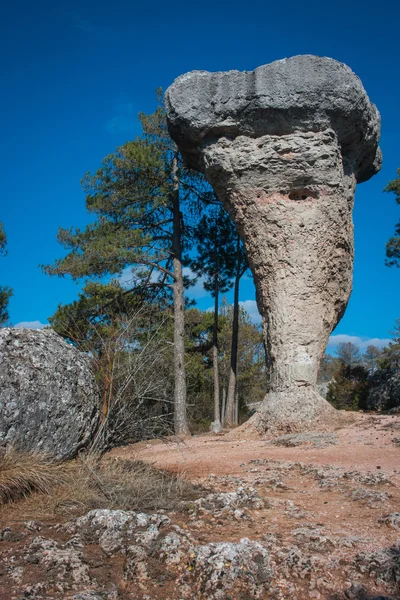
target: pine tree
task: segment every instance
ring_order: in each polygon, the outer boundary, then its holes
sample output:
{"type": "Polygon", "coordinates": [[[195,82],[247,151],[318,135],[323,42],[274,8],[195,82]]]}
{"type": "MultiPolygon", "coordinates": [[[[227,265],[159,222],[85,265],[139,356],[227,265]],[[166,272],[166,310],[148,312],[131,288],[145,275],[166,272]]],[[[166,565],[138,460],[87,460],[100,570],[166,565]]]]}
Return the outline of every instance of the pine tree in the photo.
{"type": "MultiPolygon", "coordinates": [[[[262,335],[260,326],[252,322],[251,317],[243,307],[239,306],[238,317],[239,321],[236,384],[233,412],[234,423],[237,424],[239,413],[246,414],[247,404],[256,404],[262,400],[265,395],[266,376],[265,363],[265,354],[262,335]],[[241,407],[236,403],[241,400],[241,407]]],[[[234,305],[230,305],[224,297],[221,302],[219,339],[220,359],[221,385],[223,391],[228,388],[231,368],[231,353],[234,305]]]]}
{"type": "MultiPolygon", "coordinates": [[[[8,309],[8,304],[10,299],[12,295],[12,290],[7,286],[0,286],[0,326],[6,324],[9,318],[8,309]]],[[[0,256],[6,254],[6,248],[7,240],[3,225],[4,224],[0,223],[0,256]]]]}
{"type": "Polygon", "coordinates": [[[153,115],[139,115],[143,130],[143,137],[127,143],[105,158],[100,169],[95,174],[87,173],[82,181],[88,211],[95,214],[96,220],[83,230],[59,229],[58,240],[68,251],[68,255],[43,269],[50,275],[71,275],[73,279],[86,278],[92,279],[118,275],[126,268],[131,268],[132,281],[123,294],[140,294],[152,290],[157,301],[173,296],[174,312],[174,359],[175,371],[174,404],[175,431],[176,435],[189,435],[186,413],[186,382],[184,348],[184,279],[182,269],[182,254],[185,234],[182,213],[182,205],[190,202],[193,206],[201,199],[207,199],[209,192],[199,175],[184,168],[176,147],[169,136],[163,106],[159,107],[153,115]]]}
{"type": "MultiPolygon", "coordinates": [[[[395,235],[390,238],[386,246],[386,266],[395,266],[400,267],[400,220],[395,227],[395,235]]],[[[390,181],[384,189],[385,192],[393,192],[395,195],[396,204],[400,205],[400,168],[397,171],[397,178],[390,181]]]]}
{"type": "Polygon", "coordinates": [[[210,208],[200,220],[195,233],[197,241],[197,257],[190,261],[191,267],[199,276],[204,277],[204,288],[209,291],[214,299],[214,316],[212,349],[213,365],[214,415],[213,429],[216,433],[221,430],[220,383],[218,365],[218,330],[219,300],[220,294],[228,291],[232,286],[232,279],[235,275],[236,265],[236,242],[237,236],[235,228],[229,216],[221,205],[210,208]]]}
{"type": "Polygon", "coordinates": [[[236,392],[237,388],[237,363],[238,347],[239,325],[239,290],[240,280],[248,268],[248,263],[244,248],[239,235],[236,232],[236,261],[235,272],[234,295],[232,330],[232,336],[230,358],[230,369],[225,411],[223,413],[223,424],[232,425],[237,425],[238,407],[235,408],[235,403],[237,396],[236,392]]]}

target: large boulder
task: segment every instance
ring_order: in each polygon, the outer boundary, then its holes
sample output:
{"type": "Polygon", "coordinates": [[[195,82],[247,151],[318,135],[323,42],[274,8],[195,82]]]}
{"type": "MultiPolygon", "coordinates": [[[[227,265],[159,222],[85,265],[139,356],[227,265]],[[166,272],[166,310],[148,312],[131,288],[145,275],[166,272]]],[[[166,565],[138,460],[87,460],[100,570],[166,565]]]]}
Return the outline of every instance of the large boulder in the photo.
{"type": "Polygon", "coordinates": [[[94,375],[89,357],[76,349],[51,330],[37,330],[6,328],[0,330],[0,447],[12,446],[22,451],[34,451],[43,452],[58,459],[71,458],[89,443],[98,425],[99,414],[98,405],[98,395],[94,375]]]}

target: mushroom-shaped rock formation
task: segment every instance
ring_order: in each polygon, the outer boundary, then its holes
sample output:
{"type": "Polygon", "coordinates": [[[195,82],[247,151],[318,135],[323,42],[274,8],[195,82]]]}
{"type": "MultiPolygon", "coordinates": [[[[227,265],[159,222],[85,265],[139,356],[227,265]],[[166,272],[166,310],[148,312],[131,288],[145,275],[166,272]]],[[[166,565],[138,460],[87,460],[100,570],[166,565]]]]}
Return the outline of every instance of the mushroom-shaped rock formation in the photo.
{"type": "Polygon", "coordinates": [[[380,169],[381,155],[378,147],[380,119],[377,109],[369,100],[360,80],[347,66],[332,59],[306,55],[277,61],[250,72],[233,71],[214,73],[195,71],[179,77],[166,91],[166,106],[169,129],[188,166],[203,172],[234,221],[244,242],[256,286],[258,307],[262,316],[269,375],[267,394],[254,423],[270,429],[299,430],[336,423],[339,415],[315,390],[319,364],[330,334],[344,313],[352,287],[353,243],[352,209],[355,186],[373,176],[380,169]]]}

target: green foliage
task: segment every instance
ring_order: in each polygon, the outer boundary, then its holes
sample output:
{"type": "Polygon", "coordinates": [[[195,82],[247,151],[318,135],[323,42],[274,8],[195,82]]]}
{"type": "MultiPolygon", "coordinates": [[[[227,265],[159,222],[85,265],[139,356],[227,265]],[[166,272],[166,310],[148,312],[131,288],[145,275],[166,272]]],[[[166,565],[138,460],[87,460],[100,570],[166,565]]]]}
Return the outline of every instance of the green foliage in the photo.
{"type": "Polygon", "coordinates": [[[400,406],[400,319],[397,319],[393,333],[394,337],[387,347],[382,350],[377,358],[377,368],[373,371],[370,382],[371,388],[368,400],[369,408],[384,410],[388,410],[400,406]]]}
{"type": "Polygon", "coordinates": [[[219,205],[208,210],[200,220],[194,234],[197,242],[197,257],[189,261],[194,271],[204,279],[204,287],[214,298],[213,355],[214,422],[216,427],[221,427],[221,411],[220,388],[218,345],[219,295],[232,287],[237,265],[236,254],[236,248],[237,234],[233,224],[224,209],[219,205]]]}
{"type": "Polygon", "coordinates": [[[6,235],[5,233],[3,224],[0,221],[0,254],[5,254],[6,250],[5,251],[7,240],[6,235]]]}
{"type": "Polygon", "coordinates": [[[351,342],[339,344],[337,350],[337,357],[333,357],[329,355],[325,355],[322,360],[318,378],[320,382],[329,383],[327,394],[327,399],[336,409],[353,410],[362,410],[367,408],[368,404],[368,397],[371,387],[371,376],[378,367],[378,363],[381,351],[372,345],[367,348],[364,354],[361,353],[360,348],[351,342]]]}
{"type": "MultiPolygon", "coordinates": [[[[152,115],[140,115],[143,132],[142,137],[126,143],[104,159],[100,168],[94,173],[87,173],[82,180],[82,187],[86,194],[86,209],[95,216],[95,221],[82,230],[70,228],[58,230],[58,240],[68,253],[51,265],[41,266],[46,274],[62,276],[70,275],[73,279],[86,278],[90,279],[118,275],[127,267],[133,267],[132,292],[144,287],[162,290],[166,295],[170,292],[167,288],[174,284],[174,275],[172,271],[173,251],[172,247],[174,199],[174,183],[172,163],[176,149],[167,131],[164,109],[161,105],[152,115]]],[[[185,168],[181,161],[179,165],[180,203],[190,203],[194,208],[199,202],[209,201],[211,197],[210,191],[201,176],[185,168]]],[[[186,211],[186,225],[184,232],[187,237],[190,233],[190,221],[191,211],[186,211]]]]}
{"type": "MultiPolygon", "coordinates": [[[[266,383],[265,352],[261,327],[253,323],[249,315],[243,307],[239,307],[238,361],[237,366],[237,388],[239,396],[239,407],[242,411],[242,415],[247,417],[246,403],[256,403],[262,401],[265,395],[266,383]]],[[[221,385],[227,388],[229,376],[233,307],[224,298],[221,305],[221,313],[223,320],[220,336],[221,376],[221,385]]]]}
{"type": "Polygon", "coordinates": [[[336,409],[353,410],[365,409],[367,404],[368,387],[368,371],[361,365],[351,366],[339,361],[338,369],[335,372],[333,381],[330,385],[327,394],[327,399],[336,409]]]}
{"type": "MultiPolygon", "coordinates": [[[[386,246],[386,265],[400,267],[400,220],[395,227],[395,235],[390,238],[386,246]]],[[[397,178],[390,181],[384,189],[385,192],[391,192],[395,194],[395,199],[397,204],[400,204],[400,169],[397,169],[397,178]]]]}
{"type": "Polygon", "coordinates": [[[198,276],[204,277],[204,287],[214,298],[216,293],[226,293],[232,286],[232,279],[235,273],[236,265],[236,229],[229,216],[222,206],[218,205],[209,209],[199,221],[194,234],[197,244],[197,253],[196,258],[187,260],[198,276]]]}
{"type": "MultiPolygon", "coordinates": [[[[213,327],[214,317],[212,313],[203,311],[194,308],[187,311],[185,317],[189,411],[191,431],[200,433],[207,430],[213,418],[213,384],[212,361],[213,327]]],[[[260,402],[265,394],[266,383],[265,362],[265,355],[262,334],[259,326],[254,324],[245,310],[240,307],[239,318],[238,364],[238,382],[239,404],[242,420],[247,417],[246,402],[260,402]]],[[[218,356],[219,358],[221,390],[227,391],[229,374],[232,328],[232,320],[233,306],[223,299],[221,305],[218,322],[219,326],[218,336],[219,340],[218,356]]]]}
{"type": "MultiPolygon", "coordinates": [[[[8,304],[11,297],[13,293],[11,288],[7,286],[0,286],[0,326],[6,324],[9,318],[8,309],[8,304]]],[[[6,254],[6,248],[7,240],[3,225],[0,221],[0,256],[6,254]]]]}
{"type": "Polygon", "coordinates": [[[386,410],[399,405],[400,401],[400,320],[397,320],[393,341],[386,348],[380,349],[372,345],[368,346],[363,355],[358,347],[351,343],[341,344],[338,347],[337,357],[325,355],[321,363],[318,381],[329,383],[327,395],[327,399],[338,409],[356,410],[363,409],[378,410],[386,410]]]}
{"type": "Polygon", "coordinates": [[[108,283],[90,282],[85,285],[77,300],[68,305],[60,305],[49,321],[54,330],[92,358],[101,397],[101,427],[94,443],[97,449],[104,450],[114,445],[133,442],[142,439],[171,433],[172,405],[170,399],[173,388],[173,376],[171,354],[172,329],[169,325],[171,320],[168,312],[150,298],[127,293],[117,280],[108,283]]]}
{"type": "Polygon", "coordinates": [[[370,392],[368,398],[368,408],[372,410],[383,410],[385,411],[400,407],[400,390],[399,361],[397,357],[397,368],[393,362],[392,362],[384,368],[377,371],[372,378],[370,392]]]}
{"type": "Polygon", "coordinates": [[[83,230],[59,229],[58,240],[69,252],[65,257],[58,260],[53,265],[44,267],[45,272],[50,275],[71,275],[74,280],[83,277],[100,277],[107,275],[120,273],[127,265],[139,265],[142,269],[138,275],[138,281],[150,283],[151,273],[162,263],[169,260],[163,227],[168,230],[172,220],[168,212],[168,201],[169,183],[159,148],[146,140],[138,139],[125,145],[104,159],[101,167],[94,175],[87,173],[82,182],[83,188],[86,193],[86,206],[88,211],[96,215],[96,221],[83,230]]]}
{"type": "Polygon", "coordinates": [[[349,367],[354,367],[360,364],[362,360],[360,348],[351,342],[346,342],[338,344],[337,351],[337,355],[340,362],[349,367]]]}
{"type": "Polygon", "coordinates": [[[211,354],[214,318],[211,312],[200,311],[196,308],[191,308],[185,312],[185,334],[186,368],[188,399],[188,415],[191,431],[199,433],[207,431],[213,418],[213,399],[212,358],[211,354]]]}
{"type": "Polygon", "coordinates": [[[9,318],[8,305],[9,301],[13,294],[12,289],[6,286],[0,286],[0,325],[6,324],[9,318]]]}
{"type": "Polygon", "coordinates": [[[363,363],[365,367],[368,371],[370,375],[374,373],[379,367],[382,356],[382,350],[373,345],[369,345],[366,350],[363,356],[363,363]]]}
{"type": "Polygon", "coordinates": [[[88,282],[84,287],[77,300],[67,305],[59,305],[53,316],[49,317],[49,323],[56,332],[84,352],[89,352],[95,356],[99,355],[104,345],[104,339],[112,335],[113,330],[120,324],[122,319],[132,314],[143,304],[142,299],[125,293],[124,289],[118,281],[114,280],[107,284],[96,282],[88,282]]]}

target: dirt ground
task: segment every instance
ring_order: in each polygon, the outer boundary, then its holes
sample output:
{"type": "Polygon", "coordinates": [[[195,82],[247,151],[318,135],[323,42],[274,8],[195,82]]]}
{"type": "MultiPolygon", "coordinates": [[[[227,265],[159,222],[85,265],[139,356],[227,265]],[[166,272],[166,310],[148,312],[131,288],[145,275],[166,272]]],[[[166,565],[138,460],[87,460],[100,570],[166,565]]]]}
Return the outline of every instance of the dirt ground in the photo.
{"type": "Polygon", "coordinates": [[[361,415],[356,423],[331,433],[311,433],[272,439],[247,440],[228,433],[197,436],[183,440],[153,440],[113,450],[105,457],[106,461],[129,461],[138,459],[183,476],[201,489],[198,500],[183,503],[173,511],[160,511],[162,515],[141,515],[136,525],[131,524],[139,517],[118,511],[104,511],[66,524],[56,517],[39,521],[16,513],[17,504],[10,511],[11,519],[0,526],[0,600],[44,599],[53,600],[306,600],[365,600],[400,599],[400,415],[361,415]],[[118,526],[121,518],[131,525],[118,526]]]}
{"type": "Polygon", "coordinates": [[[400,438],[400,415],[385,415],[361,414],[355,424],[335,431],[339,444],[320,449],[308,444],[296,447],[277,447],[268,442],[268,437],[258,440],[236,440],[227,433],[196,436],[180,441],[171,439],[143,442],[122,448],[115,449],[108,455],[126,458],[136,457],[172,471],[183,471],[192,480],[201,481],[211,473],[218,475],[234,475],[243,473],[243,463],[256,459],[271,459],[310,463],[317,465],[330,465],[363,471],[381,469],[391,473],[395,478],[400,476],[400,442],[397,446],[392,440],[400,438]]]}
{"type": "MultiPolygon", "coordinates": [[[[198,529],[198,539],[204,543],[212,537],[213,541],[236,541],[243,537],[262,539],[270,534],[277,535],[281,545],[297,542],[302,534],[293,534],[297,525],[319,530],[320,534],[343,542],[346,552],[342,553],[341,560],[349,560],[361,550],[370,553],[400,542],[400,520],[396,527],[384,525],[382,519],[387,515],[400,512],[400,415],[359,415],[356,423],[336,431],[336,443],[320,447],[307,441],[296,447],[279,446],[267,438],[257,440],[235,439],[228,433],[197,436],[182,441],[170,440],[145,442],[111,451],[110,457],[138,458],[170,471],[182,473],[193,482],[212,486],[214,490],[225,491],[233,490],[238,484],[254,486],[269,508],[253,513],[251,521],[210,521],[206,527],[198,529]]],[[[344,590],[351,584],[345,572],[331,572],[332,590],[344,590]]],[[[367,588],[372,593],[387,593],[385,586],[379,585],[379,577],[367,588]]],[[[303,590],[304,597],[318,597],[317,591],[312,595],[309,590],[303,590]]],[[[330,595],[325,589],[321,597],[330,595]]]]}
{"type": "MultiPolygon", "coordinates": [[[[282,533],[293,528],[284,511],[278,508],[288,502],[294,502],[299,509],[310,514],[315,523],[323,522],[324,528],[333,533],[338,530],[350,535],[368,534],[368,547],[387,544],[388,540],[395,542],[398,535],[395,530],[390,533],[377,522],[377,512],[400,512],[400,417],[362,415],[357,423],[335,432],[338,442],[321,448],[307,442],[297,447],[276,446],[267,439],[253,440],[231,440],[229,434],[213,434],[193,437],[184,441],[156,440],[113,450],[109,457],[137,458],[164,469],[182,474],[193,482],[208,485],[211,481],[214,488],[223,491],[234,488],[228,481],[236,478],[247,485],[255,485],[262,496],[270,501],[278,500],[277,510],[269,511],[266,520],[252,523],[252,527],[261,535],[271,531],[282,533]],[[337,490],[338,485],[331,485],[321,489],[320,481],[311,467],[323,467],[328,473],[331,468],[336,467],[340,473],[358,472],[380,476],[390,483],[376,484],[367,482],[368,489],[385,490],[389,497],[381,501],[354,501],[349,490],[337,490]],[[262,479],[272,471],[272,480],[278,470],[281,483],[263,483],[262,479]],[[302,467],[289,468],[302,462],[302,467]]],[[[221,537],[226,538],[229,531],[231,539],[249,534],[247,526],[243,529],[235,524],[230,530],[224,525],[221,537]]],[[[216,537],[221,538],[216,527],[216,537]]]]}

